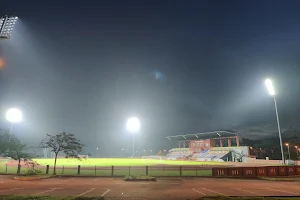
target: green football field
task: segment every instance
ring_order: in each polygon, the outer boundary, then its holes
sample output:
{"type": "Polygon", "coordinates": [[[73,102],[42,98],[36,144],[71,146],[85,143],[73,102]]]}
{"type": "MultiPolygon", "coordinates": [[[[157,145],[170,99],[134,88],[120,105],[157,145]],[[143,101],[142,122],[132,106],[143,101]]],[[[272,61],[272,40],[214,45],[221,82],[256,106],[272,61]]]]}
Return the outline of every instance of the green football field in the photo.
{"type": "MultiPolygon", "coordinates": [[[[212,172],[211,167],[218,165],[226,165],[226,163],[216,162],[208,162],[186,161],[160,160],[155,160],[136,158],[135,159],[129,158],[89,158],[85,159],[67,158],[57,158],[57,166],[56,175],[65,175],[104,176],[115,176],[138,175],[168,176],[177,176],[181,175],[186,176],[211,176],[212,172]],[[80,173],[77,171],[79,170],[78,165],[80,165],[80,173]]],[[[49,174],[53,174],[54,159],[45,159],[35,158],[37,159],[32,159],[40,165],[36,168],[40,170],[42,174],[46,174],[46,165],[50,165],[49,174]]],[[[15,174],[17,170],[17,161],[13,162],[6,166],[5,162],[8,160],[3,160],[0,166],[0,174],[6,173],[11,174],[15,174]]],[[[28,171],[27,166],[22,165],[21,172],[23,175],[28,171]]]]}
{"type": "MultiPolygon", "coordinates": [[[[123,158],[89,158],[85,159],[67,158],[58,158],[57,161],[57,166],[66,166],[64,167],[73,166],[77,166],[79,165],[87,167],[101,166],[105,167],[106,166],[141,166],[162,165],[167,165],[184,166],[191,165],[195,166],[212,165],[224,165],[227,163],[215,162],[206,162],[188,161],[184,161],[162,160],[146,160],[139,158],[141,159],[123,158]]],[[[32,159],[41,165],[48,165],[53,166],[54,162],[54,159],[32,159]]]]}
{"type": "MultiPolygon", "coordinates": [[[[213,162],[207,162],[185,161],[161,160],[156,160],[136,158],[135,159],[129,158],[89,158],[85,159],[67,158],[57,158],[57,175],[74,175],[78,174],[78,165],[81,165],[80,175],[84,175],[88,176],[95,175],[106,176],[110,176],[131,175],[146,175],[146,166],[149,166],[148,174],[155,176],[177,176],[181,175],[190,176],[211,176],[212,173],[211,166],[220,165],[224,165],[227,163],[213,162]],[[155,168],[151,168],[151,166],[155,166],[155,168]],[[182,170],[180,175],[180,169],[182,170]]],[[[32,159],[41,165],[40,166],[42,167],[49,165],[51,174],[53,170],[54,159],[32,159]]]]}

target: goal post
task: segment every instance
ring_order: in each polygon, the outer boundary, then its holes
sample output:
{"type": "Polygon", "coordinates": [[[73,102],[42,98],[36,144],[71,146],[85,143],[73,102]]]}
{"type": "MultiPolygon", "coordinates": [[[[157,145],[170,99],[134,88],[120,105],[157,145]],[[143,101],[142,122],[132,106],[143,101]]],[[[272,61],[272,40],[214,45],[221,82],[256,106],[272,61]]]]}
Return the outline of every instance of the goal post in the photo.
{"type": "Polygon", "coordinates": [[[153,161],[156,161],[154,160],[161,162],[165,159],[164,158],[163,156],[153,155],[151,156],[142,156],[142,163],[145,164],[149,163],[153,163],[153,161]]]}

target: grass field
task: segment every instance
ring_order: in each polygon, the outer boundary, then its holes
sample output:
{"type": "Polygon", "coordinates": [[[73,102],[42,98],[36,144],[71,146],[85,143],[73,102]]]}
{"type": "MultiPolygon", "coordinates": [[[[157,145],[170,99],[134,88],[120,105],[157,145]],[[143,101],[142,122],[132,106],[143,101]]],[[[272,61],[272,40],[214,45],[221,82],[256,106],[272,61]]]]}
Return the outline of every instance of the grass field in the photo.
{"type": "Polygon", "coordinates": [[[6,171],[6,166],[5,165],[8,160],[4,159],[0,159],[0,172],[2,172],[6,171]]]}
{"type": "MultiPolygon", "coordinates": [[[[188,176],[211,176],[212,172],[211,167],[218,165],[226,165],[226,163],[214,162],[207,162],[185,161],[161,160],[149,160],[126,158],[89,158],[85,159],[67,158],[57,158],[57,166],[56,175],[78,175],[78,165],[80,165],[80,175],[89,176],[113,176],[140,175],[146,175],[147,173],[146,166],[148,166],[148,175],[157,176],[181,176],[179,175],[188,176]]],[[[42,171],[42,175],[46,173],[46,166],[49,165],[49,174],[53,174],[54,158],[50,159],[32,159],[39,164],[38,168],[42,171]]],[[[17,170],[17,163],[13,164],[10,163],[6,168],[5,162],[8,160],[2,160],[0,164],[0,173],[15,174],[17,170]]],[[[22,166],[21,171],[22,174],[26,174],[27,169],[26,166],[22,166]]]]}
{"type": "MultiPolygon", "coordinates": [[[[145,160],[141,159],[123,158],[94,158],[80,159],[82,160],[71,158],[58,158],[57,161],[57,166],[72,167],[80,165],[84,167],[92,167],[97,166],[101,167],[110,166],[150,166],[154,165],[185,166],[191,165],[194,166],[199,166],[220,165],[226,165],[226,163],[216,162],[206,162],[188,161],[184,161],[162,160],[145,160]]],[[[52,166],[54,162],[54,159],[32,159],[37,162],[41,165],[48,165],[52,166]]]]}
{"type": "MultiPolygon", "coordinates": [[[[187,176],[211,176],[212,174],[211,169],[198,169],[197,167],[201,168],[205,167],[209,167],[213,165],[225,165],[225,163],[215,162],[207,162],[185,161],[159,160],[149,160],[126,158],[89,158],[85,159],[63,158],[59,158],[57,161],[57,174],[68,175],[78,175],[78,165],[82,166],[81,167],[80,175],[91,176],[97,175],[102,176],[111,176],[113,172],[113,176],[134,175],[146,175],[146,166],[149,166],[148,174],[154,176],[180,176],[180,166],[182,166],[182,175],[187,176]],[[114,169],[112,173],[112,166],[114,166],[114,169]],[[194,166],[192,170],[189,166],[194,166]]],[[[33,159],[38,163],[43,166],[50,165],[50,173],[54,171],[51,167],[53,165],[54,159],[33,159]]]]}

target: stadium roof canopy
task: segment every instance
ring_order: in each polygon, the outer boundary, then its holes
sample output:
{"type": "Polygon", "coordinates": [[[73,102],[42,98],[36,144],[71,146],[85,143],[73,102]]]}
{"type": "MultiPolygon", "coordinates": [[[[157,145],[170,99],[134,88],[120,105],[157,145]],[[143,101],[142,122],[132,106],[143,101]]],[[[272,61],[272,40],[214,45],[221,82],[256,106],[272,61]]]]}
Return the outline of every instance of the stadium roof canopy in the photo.
{"type": "Polygon", "coordinates": [[[183,135],[169,136],[165,137],[170,140],[190,140],[203,139],[220,138],[234,137],[238,136],[237,133],[236,133],[232,131],[215,131],[211,132],[206,132],[202,133],[188,134],[183,135]]]}

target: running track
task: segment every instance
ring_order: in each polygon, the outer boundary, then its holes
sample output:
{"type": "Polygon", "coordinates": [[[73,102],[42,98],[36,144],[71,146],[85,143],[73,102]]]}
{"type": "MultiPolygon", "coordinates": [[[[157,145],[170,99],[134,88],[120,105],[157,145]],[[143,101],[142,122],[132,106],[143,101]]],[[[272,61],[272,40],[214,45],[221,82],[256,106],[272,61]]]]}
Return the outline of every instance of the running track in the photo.
{"type": "Polygon", "coordinates": [[[119,178],[96,178],[98,177],[88,178],[80,177],[74,178],[70,177],[46,179],[35,181],[21,181],[13,180],[11,176],[0,176],[0,195],[7,195],[9,194],[18,195],[75,196],[103,196],[107,199],[141,199],[145,200],[172,199],[194,199],[201,196],[214,196],[218,195],[231,196],[300,196],[300,182],[281,182],[257,180],[220,179],[206,178],[174,178],[158,178],[158,182],[125,182],[119,178]]]}

